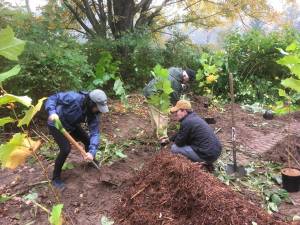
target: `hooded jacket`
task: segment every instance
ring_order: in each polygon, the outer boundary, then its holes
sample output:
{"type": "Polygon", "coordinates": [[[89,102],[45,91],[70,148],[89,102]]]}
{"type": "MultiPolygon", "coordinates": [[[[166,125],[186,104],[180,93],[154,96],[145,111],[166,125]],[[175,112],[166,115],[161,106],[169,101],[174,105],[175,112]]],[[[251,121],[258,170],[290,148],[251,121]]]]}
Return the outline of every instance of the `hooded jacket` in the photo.
{"type": "MultiPolygon", "coordinates": [[[[178,100],[179,101],[183,91],[182,84],[182,76],[183,70],[180,68],[172,67],[168,69],[169,73],[169,77],[167,78],[170,80],[173,91],[170,95],[170,99],[172,104],[175,105],[178,100]]],[[[155,85],[157,81],[158,80],[154,78],[147,84],[143,90],[143,93],[146,98],[150,98],[149,97],[157,92],[155,85]]]]}
{"type": "MultiPolygon", "coordinates": [[[[88,95],[88,92],[76,92],[70,91],[68,92],[61,92],[53,95],[48,98],[45,104],[45,108],[49,115],[49,116],[53,114],[58,114],[64,128],[69,131],[73,131],[78,124],[83,123],[87,123],[89,130],[90,144],[89,151],[94,157],[96,153],[99,146],[100,139],[99,124],[99,115],[89,112],[85,104],[85,100],[88,95]]],[[[48,121],[48,125],[54,126],[53,121],[48,121]]]]}

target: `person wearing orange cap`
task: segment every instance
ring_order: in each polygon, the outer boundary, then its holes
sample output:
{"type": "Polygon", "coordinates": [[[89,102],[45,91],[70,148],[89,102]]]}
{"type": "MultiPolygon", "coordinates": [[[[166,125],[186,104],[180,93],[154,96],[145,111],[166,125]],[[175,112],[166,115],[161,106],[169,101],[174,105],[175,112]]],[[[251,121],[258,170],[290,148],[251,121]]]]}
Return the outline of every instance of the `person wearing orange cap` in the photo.
{"type": "Polygon", "coordinates": [[[173,142],[171,149],[171,152],[177,154],[181,154],[185,156],[191,160],[195,162],[205,162],[208,164],[212,164],[221,154],[222,148],[220,142],[214,132],[212,128],[200,117],[194,112],[193,113],[192,107],[190,102],[186,100],[179,100],[174,107],[171,108],[171,113],[176,114],[176,120],[180,122],[180,128],[178,132],[169,140],[173,142]]]}

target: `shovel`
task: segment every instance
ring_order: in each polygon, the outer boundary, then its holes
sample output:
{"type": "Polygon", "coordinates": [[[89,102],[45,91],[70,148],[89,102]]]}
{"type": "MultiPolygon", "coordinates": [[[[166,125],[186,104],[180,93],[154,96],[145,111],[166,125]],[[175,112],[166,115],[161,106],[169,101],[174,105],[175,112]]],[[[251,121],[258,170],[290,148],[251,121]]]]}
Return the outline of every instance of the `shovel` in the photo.
{"type": "MultiPolygon", "coordinates": [[[[59,120],[55,120],[55,126],[66,138],[75,148],[76,149],[80,152],[83,158],[85,158],[86,152],[82,146],[66,131],[62,125],[61,121],[59,120]]],[[[100,167],[92,160],[91,162],[94,166],[96,169],[100,170],[100,167]]]]}
{"type": "Polygon", "coordinates": [[[234,108],[234,103],[235,101],[234,96],[233,77],[232,73],[229,73],[230,94],[231,98],[231,114],[232,132],[232,150],[233,160],[233,164],[228,164],[226,170],[227,174],[231,175],[232,174],[237,177],[242,177],[246,175],[246,171],[244,167],[243,166],[239,166],[237,165],[236,148],[236,132],[235,127],[234,108]]]}

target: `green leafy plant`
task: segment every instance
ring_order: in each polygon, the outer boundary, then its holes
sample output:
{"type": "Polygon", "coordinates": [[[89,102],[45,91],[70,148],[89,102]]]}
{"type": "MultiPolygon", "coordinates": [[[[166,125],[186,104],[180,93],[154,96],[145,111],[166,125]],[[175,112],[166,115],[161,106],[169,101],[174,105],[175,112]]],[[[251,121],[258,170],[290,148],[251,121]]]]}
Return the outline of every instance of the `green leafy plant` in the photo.
{"type": "Polygon", "coordinates": [[[266,209],[270,213],[278,211],[278,207],[282,202],[289,201],[289,197],[288,192],[278,187],[278,185],[281,185],[281,178],[280,173],[281,167],[279,164],[268,162],[255,161],[248,164],[245,169],[248,175],[242,178],[238,178],[231,176],[226,173],[226,167],[227,163],[225,158],[218,160],[216,169],[215,174],[221,181],[227,185],[232,185],[235,190],[240,191],[246,188],[249,191],[257,194],[260,198],[266,209]]]}
{"type": "Polygon", "coordinates": [[[279,101],[276,103],[275,112],[278,114],[286,114],[286,113],[300,110],[300,107],[297,101],[300,100],[300,47],[299,42],[295,41],[287,47],[285,51],[281,49],[278,50],[285,55],[281,59],[277,60],[278,64],[288,67],[291,73],[291,76],[281,81],[281,85],[285,88],[283,89],[279,89],[278,92],[279,96],[283,98],[283,101],[279,101]]]}
{"type": "Polygon", "coordinates": [[[55,225],[62,225],[63,223],[63,219],[62,214],[63,204],[57,204],[52,207],[52,209],[49,219],[50,224],[55,225]]]}
{"type": "Polygon", "coordinates": [[[13,196],[5,195],[6,194],[1,194],[0,197],[0,203],[4,203],[10,200],[13,196]]]}
{"type": "Polygon", "coordinates": [[[75,168],[74,164],[69,162],[65,162],[62,168],[62,170],[70,170],[75,168]]]}
{"type": "Polygon", "coordinates": [[[113,61],[113,57],[112,56],[109,52],[105,51],[104,51],[100,54],[100,58],[96,66],[96,74],[95,72],[96,79],[93,80],[93,84],[90,88],[98,87],[102,87],[106,85],[112,81],[114,81],[113,89],[115,93],[121,100],[123,104],[127,107],[128,107],[128,101],[126,91],[124,87],[124,83],[120,77],[119,70],[119,66],[120,62],[118,61],[113,61]]]}
{"type": "MultiPolygon", "coordinates": [[[[46,171],[42,163],[39,159],[36,153],[41,144],[41,140],[37,140],[33,140],[25,129],[39,110],[40,110],[45,98],[40,99],[36,106],[32,105],[32,99],[27,96],[18,96],[8,93],[3,87],[3,82],[12,77],[18,74],[20,70],[18,65],[7,72],[0,74],[0,87],[1,91],[0,100],[0,108],[8,108],[14,119],[9,115],[0,118],[0,123],[3,127],[6,123],[18,122],[17,126],[21,128],[21,132],[14,134],[8,142],[0,144],[0,163],[2,167],[13,169],[23,164],[29,156],[34,156],[39,163],[58,202],[59,198],[51,185],[46,171]],[[17,104],[28,109],[24,111],[25,115],[20,120],[15,109],[17,104]]],[[[14,33],[10,27],[0,30],[0,55],[10,60],[17,60],[23,51],[25,42],[14,37],[14,33]]],[[[49,214],[50,213],[48,209],[37,202],[38,194],[34,192],[27,195],[21,199],[25,202],[32,202],[35,206],[40,208],[49,214]]],[[[61,215],[61,208],[55,209],[55,213],[53,213],[53,224],[58,225],[62,224],[57,218],[57,214],[61,215]]],[[[1,195],[1,200],[6,202],[7,197],[1,195]]],[[[42,137],[38,136],[39,139],[42,137]]]]}
{"type": "Polygon", "coordinates": [[[170,95],[173,91],[170,80],[168,78],[169,74],[167,69],[162,68],[160,65],[156,65],[152,73],[156,81],[155,86],[155,94],[153,94],[150,98],[148,102],[155,107],[160,111],[165,113],[168,112],[170,105],[170,95]]]}
{"type": "Polygon", "coordinates": [[[101,145],[101,150],[97,152],[96,157],[100,162],[100,164],[107,163],[115,161],[114,160],[127,158],[127,156],[123,151],[123,146],[110,142],[107,138],[103,137],[102,138],[102,143],[105,143],[105,145],[101,145]]]}
{"type": "Polygon", "coordinates": [[[213,96],[213,92],[214,82],[215,84],[218,80],[218,79],[221,74],[223,65],[224,65],[224,57],[225,53],[221,51],[219,51],[214,54],[209,54],[205,52],[201,55],[199,62],[200,60],[201,67],[197,72],[196,76],[196,80],[199,81],[199,86],[203,91],[204,89],[204,94],[211,96],[213,96]]]}
{"type": "MultiPolygon", "coordinates": [[[[235,78],[236,101],[248,104],[252,104],[255,102],[266,104],[274,104],[278,99],[277,94],[281,80],[286,78],[288,74],[287,68],[275,62],[282,57],[277,48],[285,49],[292,41],[299,38],[299,32],[292,28],[287,27],[282,30],[270,32],[266,32],[260,29],[252,29],[247,32],[232,32],[226,36],[224,46],[228,60],[229,67],[235,78]]],[[[228,93],[223,91],[226,86],[226,77],[220,77],[215,89],[216,93],[225,97],[228,93]]]]}

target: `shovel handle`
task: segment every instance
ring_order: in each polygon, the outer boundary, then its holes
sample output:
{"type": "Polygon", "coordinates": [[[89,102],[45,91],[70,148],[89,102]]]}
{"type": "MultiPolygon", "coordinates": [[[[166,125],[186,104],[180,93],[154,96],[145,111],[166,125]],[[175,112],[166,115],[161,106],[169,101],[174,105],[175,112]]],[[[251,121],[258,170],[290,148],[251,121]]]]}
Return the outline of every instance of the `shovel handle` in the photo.
{"type": "Polygon", "coordinates": [[[70,143],[75,146],[75,147],[79,152],[80,150],[81,155],[85,158],[86,152],[82,146],[66,131],[63,131],[63,134],[70,143]]]}

